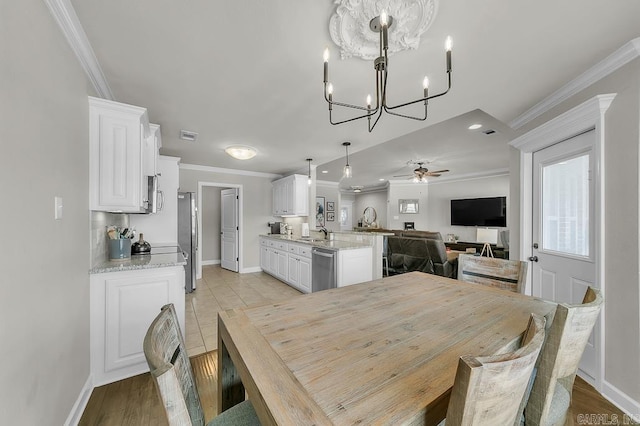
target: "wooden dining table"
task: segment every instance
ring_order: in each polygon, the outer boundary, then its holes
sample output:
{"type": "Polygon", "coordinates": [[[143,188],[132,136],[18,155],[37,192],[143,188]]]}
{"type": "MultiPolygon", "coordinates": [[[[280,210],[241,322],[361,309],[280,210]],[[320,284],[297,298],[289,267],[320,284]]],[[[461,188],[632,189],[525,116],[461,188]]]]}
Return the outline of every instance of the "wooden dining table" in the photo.
{"type": "Polygon", "coordinates": [[[555,304],[532,297],[419,272],[413,272],[355,285],[299,296],[280,302],[223,311],[218,315],[218,411],[223,411],[244,400],[246,392],[263,425],[369,425],[396,424],[427,425],[436,424],[444,418],[459,359],[461,355],[487,355],[507,352],[516,349],[531,313],[547,316],[555,310],[555,304]]]}

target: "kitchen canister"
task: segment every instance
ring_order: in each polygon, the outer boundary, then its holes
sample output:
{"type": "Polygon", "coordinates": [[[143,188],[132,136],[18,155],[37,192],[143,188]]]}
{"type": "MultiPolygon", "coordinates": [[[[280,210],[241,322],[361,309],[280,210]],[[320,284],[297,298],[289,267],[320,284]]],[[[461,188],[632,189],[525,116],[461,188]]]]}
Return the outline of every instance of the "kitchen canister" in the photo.
{"type": "Polygon", "coordinates": [[[121,238],[119,239],[108,239],[109,247],[109,259],[112,260],[131,259],[131,239],[127,238],[121,238]]]}

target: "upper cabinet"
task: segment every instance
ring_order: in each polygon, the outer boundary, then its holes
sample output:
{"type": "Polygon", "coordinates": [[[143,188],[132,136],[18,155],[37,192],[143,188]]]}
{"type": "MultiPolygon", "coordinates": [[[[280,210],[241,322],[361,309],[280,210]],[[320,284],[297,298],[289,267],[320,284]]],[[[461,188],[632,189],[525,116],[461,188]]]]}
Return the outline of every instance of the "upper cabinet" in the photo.
{"type": "MultiPolygon", "coordinates": [[[[90,210],[135,213],[145,212],[148,193],[147,173],[154,172],[157,167],[157,145],[160,139],[151,133],[146,109],[107,100],[89,97],[90,111],[90,210]]],[[[154,133],[159,134],[159,127],[154,133]]]]}
{"type": "Polygon", "coordinates": [[[303,175],[291,175],[284,178],[272,182],[273,188],[273,216],[308,216],[309,212],[309,193],[307,176],[303,175]]]}
{"type": "Polygon", "coordinates": [[[143,146],[143,176],[155,176],[159,174],[158,165],[159,149],[161,146],[161,137],[160,126],[155,124],[149,124],[150,134],[144,141],[143,146]]]}

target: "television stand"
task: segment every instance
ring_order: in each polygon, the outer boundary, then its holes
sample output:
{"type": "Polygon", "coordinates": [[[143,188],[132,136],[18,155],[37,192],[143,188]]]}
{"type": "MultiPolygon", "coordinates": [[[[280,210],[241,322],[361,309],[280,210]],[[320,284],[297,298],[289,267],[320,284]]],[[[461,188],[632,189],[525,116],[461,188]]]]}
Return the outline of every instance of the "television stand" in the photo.
{"type": "MultiPolygon", "coordinates": [[[[473,242],[465,242],[459,241],[457,242],[445,242],[446,247],[452,250],[465,252],[467,248],[474,248],[476,254],[482,253],[484,245],[483,243],[473,242]]],[[[494,244],[488,244],[492,252],[496,258],[500,258],[509,259],[509,250],[498,246],[494,244]]]]}

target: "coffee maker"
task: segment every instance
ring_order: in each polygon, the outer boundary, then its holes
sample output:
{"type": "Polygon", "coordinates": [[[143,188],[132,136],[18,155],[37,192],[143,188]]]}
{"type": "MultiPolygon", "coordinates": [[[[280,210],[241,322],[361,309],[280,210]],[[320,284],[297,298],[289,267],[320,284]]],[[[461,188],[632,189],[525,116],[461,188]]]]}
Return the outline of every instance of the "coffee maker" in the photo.
{"type": "Polygon", "coordinates": [[[282,222],[268,222],[268,224],[267,224],[270,228],[270,234],[281,234],[281,226],[282,222]]]}

